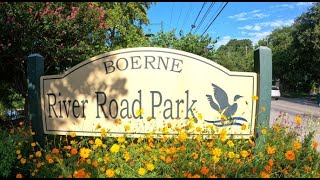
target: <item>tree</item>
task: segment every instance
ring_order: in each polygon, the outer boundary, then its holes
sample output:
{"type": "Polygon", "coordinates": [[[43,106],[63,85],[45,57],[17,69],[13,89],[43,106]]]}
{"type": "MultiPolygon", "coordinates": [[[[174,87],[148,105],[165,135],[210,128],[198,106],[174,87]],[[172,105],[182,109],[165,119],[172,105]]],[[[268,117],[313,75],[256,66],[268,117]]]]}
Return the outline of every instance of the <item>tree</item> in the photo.
{"type": "Polygon", "coordinates": [[[136,46],[146,41],[142,30],[141,25],[148,22],[146,13],[146,9],[150,8],[151,3],[127,2],[123,3],[113,2],[56,2],[52,3],[36,2],[1,2],[0,7],[0,74],[1,78],[0,82],[6,83],[25,98],[27,94],[26,73],[26,61],[27,56],[33,53],[40,53],[45,58],[45,74],[55,74],[60,73],[84,60],[95,55],[111,50],[122,47],[136,46]]]}
{"type": "Polygon", "coordinates": [[[214,60],[215,52],[216,51],[212,48],[216,41],[217,40],[212,40],[212,38],[208,35],[204,36],[196,35],[189,33],[185,35],[181,32],[179,37],[175,35],[175,30],[173,30],[169,32],[160,32],[155,36],[150,39],[151,45],[152,46],[157,47],[172,48],[180,50],[199,55],[208,59],[214,60]]]}
{"type": "Polygon", "coordinates": [[[292,31],[293,40],[292,45],[294,49],[294,53],[296,56],[294,62],[298,68],[294,72],[301,75],[303,79],[300,79],[300,84],[298,84],[297,89],[301,91],[307,92],[311,89],[311,85],[316,82],[316,83],[320,84],[320,3],[315,3],[313,7],[312,7],[305,13],[304,13],[296,19],[293,25],[293,33],[292,31]]]}
{"type": "Polygon", "coordinates": [[[253,70],[253,48],[251,40],[247,39],[240,40],[234,39],[232,39],[225,45],[220,46],[217,50],[217,62],[225,67],[230,70],[233,71],[252,72],[253,70]]]}
{"type": "Polygon", "coordinates": [[[287,90],[292,89],[296,86],[297,80],[300,79],[301,81],[301,74],[297,74],[297,68],[299,68],[295,62],[294,64],[295,54],[293,54],[292,40],[293,42],[292,32],[293,28],[290,26],[284,26],[286,27],[279,28],[272,31],[272,33],[265,39],[268,39],[268,44],[272,51],[272,64],[273,70],[272,75],[273,79],[279,79],[282,85],[282,89],[283,91],[287,90]]]}

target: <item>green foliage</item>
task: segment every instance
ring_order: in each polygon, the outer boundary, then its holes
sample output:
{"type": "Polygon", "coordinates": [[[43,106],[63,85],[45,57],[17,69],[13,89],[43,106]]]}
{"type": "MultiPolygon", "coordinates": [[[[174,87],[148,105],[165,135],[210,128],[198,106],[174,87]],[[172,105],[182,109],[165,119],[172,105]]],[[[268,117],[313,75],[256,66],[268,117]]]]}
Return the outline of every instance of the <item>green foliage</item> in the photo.
{"type": "Polygon", "coordinates": [[[204,57],[208,59],[214,60],[215,52],[215,51],[212,47],[217,42],[210,37],[211,36],[205,35],[207,36],[194,35],[190,33],[186,34],[187,35],[182,34],[181,33],[179,37],[175,35],[175,30],[173,30],[169,32],[160,32],[155,36],[150,39],[151,43],[151,46],[156,47],[171,48],[180,50],[195,54],[204,57]]]}
{"type": "MultiPolygon", "coordinates": [[[[63,72],[69,68],[93,56],[112,50],[129,47],[144,46],[148,46],[148,41],[144,36],[141,26],[148,23],[147,10],[152,2],[49,2],[2,2],[0,6],[0,68],[1,84],[5,83],[9,88],[13,89],[11,94],[21,94],[24,99],[27,94],[26,69],[27,65],[26,61],[28,56],[33,53],[40,53],[44,58],[44,66],[45,74],[58,74],[63,72]]],[[[2,93],[0,97],[7,97],[2,93]]],[[[6,103],[1,99],[4,105],[6,103]]]]}
{"type": "Polygon", "coordinates": [[[10,135],[8,131],[1,130],[0,135],[0,157],[1,161],[0,166],[0,177],[4,178],[8,178],[11,174],[11,169],[12,171],[14,164],[15,166],[16,158],[15,151],[13,151],[15,148],[15,139],[10,135]]]}
{"type": "Polygon", "coordinates": [[[253,48],[251,40],[247,39],[241,40],[232,39],[225,45],[220,46],[217,51],[217,62],[225,67],[230,70],[233,71],[252,72],[253,70],[253,48]]]}
{"type": "Polygon", "coordinates": [[[308,92],[311,88],[312,82],[320,83],[320,22],[320,3],[318,2],[305,13],[304,13],[296,19],[293,25],[293,30],[292,34],[293,38],[292,45],[295,51],[294,52],[296,57],[293,62],[297,65],[297,69],[295,73],[299,74],[303,74],[305,79],[299,84],[297,86],[298,89],[303,92],[308,92]]]}
{"type": "MultiPolygon", "coordinates": [[[[273,57],[273,79],[280,79],[280,81],[283,86],[283,92],[292,91],[287,93],[309,93],[314,83],[320,83],[320,45],[320,3],[315,3],[307,12],[296,18],[293,25],[288,27],[284,27],[273,30],[271,34],[267,38],[269,47],[272,49],[273,57]]],[[[267,43],[266,38],[258,43],[267,43]]]]}
{"type": "MultiPolygon", "coordinates": [[[[31,177],[50,178],[65,177],[69,178],[96,177],[104,178],[115,177],[127,178],[138,177],[160,177],[164,178],[171,177],[177,178],[196,177],[257,178],[263,177],[282,178],[300,177],[315,178],[320,176],[320,155],[317,149],[317,144],[314,140],[313,130],[301,139],[299,122],[296,127],[290,123],[286,124],[286,119],[283,115],[279,116],[271,127],[261,127],[261,134],[258,138],[262,143],[257,143],[251,139],[226,139],[226,128],[208,127],[201,129],[197,128],[197,124],[191,120],[178,127],[174,127],[169,123],[165,122],[168,128],[164,130],[162,136],[156,135],[151,132],[138,138],[129,137],[123,134],[118,137],[108,137],[108,131],[102,127],[96,127],[101,130],[101,136],[91,137],[76,136],[76,134],[62,136],[48,135],[45,147],[33,142],[30,129],[27,124],[20,124],[15,128],[9,130],[13,140],[9,150],[13,153],[14,166],[10,165],[12,173],[9,177],[31,177]],[[165,136],[169,129],[176,135],[165,136]],[[209,137],[205,134],[211,131],[214,135],[209,137]],[[187,133],[186,129],[191,130],[187,133]],[[14,155],[16,151],[16,159],[14,155]]],[[[6,133],[3,137],[7,137],[10,133],[6,133]]]]}

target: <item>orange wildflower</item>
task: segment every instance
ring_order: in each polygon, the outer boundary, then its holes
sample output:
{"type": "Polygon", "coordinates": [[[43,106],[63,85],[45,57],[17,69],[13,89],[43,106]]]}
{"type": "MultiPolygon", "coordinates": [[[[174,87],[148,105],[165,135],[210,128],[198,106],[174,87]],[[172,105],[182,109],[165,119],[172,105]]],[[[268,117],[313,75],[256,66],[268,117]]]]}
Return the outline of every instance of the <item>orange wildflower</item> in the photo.
{"type": "Polygon", "coordinates": [[[72,156],[73,155],[76,155],[78,152],[76,148],[72,148],[70,152],[72,156]]]}
{"type": "Polygon", "coordinates": [[[295,149],[300,149],[301,148],[301,144],[297,141],[295,141],[293,145],[294,149],[297,150],[295,149]]]}
{"type": "Polygon", "coordinates": [[[16,173],[16,178],[22,178],[23,177],[22,174],[18,173],[17,175],[16,173]]]}
{"type": "Polygon", "coordinates": [[[311,167],[310,166],[306,166],[303,168],[307,171],[311,171],[311,167]]]}
{"type": "Polygon", "coordinates": [[[285,155],[286,159],[290,161],[293,161],[295,159],[295,155],[293,151],[291,150],[290,150],[286,152],[285,155]]]}
{"type": "Polygon", "coordinates": [[[270,154],[274,154],[276,150],[276,149],[273,145],[272,147],[268,146],[267,149],[267,153],[270,154]]]}
{"type": "Polygon", "coordinates": [[[314,149],[317,149],[318,147],[318,142],[316,141],[314,141],[313,144],[314,149]]]}
{"type": "Polygon", "coordinates": [[[92,164],[93,166],[97,168],[98,166],[98,162],[97,161],[93,161],[92,164]]]}
{"type": "Polygon", "coordinates": [[[270,166],[273,166],[274,163],[272,159],[268,159],[270,160],[268,162],[270,166]]]}
{"type": "Polygon", "coordinates": [[[266,165],[265,168],[266,171],[270,173],[272,172],[272,167],[270,165],[266,165]]]}
{"type": "Polygon", "coordinates": [[[53,154],[59,154],[59,149],[55,148],[53,148],[52,151],[53,154]]]}
{"type": "Polygon", "coordinates": [[[198,174],[196,174],[192,177],[195,178],[200,178],[200,175],[198,174]]]}
{"type": "Polygon", "coordinates": [[[186,149],[186,147],[185,146],[181,146],[180,149],[181,151],[185,151],[186,149]]]}
{"type": "Polygon", "coordinates": [[[207,178],[217,178],[217,176],[213,175],[211,175],[207,178]]]}
{"type": "Polygon", "coordinates": [[[208,174],[209,170],[207,167],[203,166],[200,171],[200,172],[204,175],[208,174]]]}
{"type": "Polygon", "coordinates": [[[270,174],[267,173],[263,171],[261,171],[260,174],[262,178],[270,178],[270,174]]]}
{"type": "Polygon", "coordinates": [[[171,157],[167,157],[165,160],[167,164],[168,162],[168,164],[171,163],[173,161],[171,157]]]}

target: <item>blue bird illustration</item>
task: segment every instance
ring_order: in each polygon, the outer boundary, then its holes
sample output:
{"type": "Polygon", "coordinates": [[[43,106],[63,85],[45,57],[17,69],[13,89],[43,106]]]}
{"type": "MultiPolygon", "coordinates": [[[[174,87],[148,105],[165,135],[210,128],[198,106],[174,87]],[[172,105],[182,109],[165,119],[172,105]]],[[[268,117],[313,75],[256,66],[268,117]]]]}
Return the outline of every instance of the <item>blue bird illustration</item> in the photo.
{"type": "MultiPolygon", "coordinates": [[[[210,95],[206,95],[209,101],[211,107],[215,110],[219,112],[221,116],[221,124],[224,125],[225,123],[225,121],[232,121],[234,118],[231,117],[236,113],[238,106],[237,102],[235,101],[244,96],[236,95],[233,97],[234,102],[233,104],[229,104],[228,97],[226,93],[223,89],[218,86],[214,84],[212,84],[213,89],[214,93],[214,97],[217,102],[217,103],[214,101],[212,96],[210,95]]],[[[238,119],[240,118],[235,118],[238,119]]]]}

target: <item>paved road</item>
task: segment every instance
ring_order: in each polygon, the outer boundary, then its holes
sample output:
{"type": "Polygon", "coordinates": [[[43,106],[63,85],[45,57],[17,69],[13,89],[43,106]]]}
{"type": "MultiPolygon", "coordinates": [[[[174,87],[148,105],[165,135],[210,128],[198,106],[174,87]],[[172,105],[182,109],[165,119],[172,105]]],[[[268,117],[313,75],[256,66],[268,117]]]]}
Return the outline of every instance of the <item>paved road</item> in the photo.
{"type": "MultiPolygon", "coordinates": [[[[271,104],[270,125],[271,125],[275,122],[279,122],[288,124],[296,131],[298,131],[301,136],[301,140],[307,132],[315,130],[316,131],[315,135],[315,139],[320,144],[320,107],[314,102],[302,99],[294,98],[288,98],[282,97],[278,100],[272,100],[271,104]],[[297,126],[295,120],[296,115],[300,115],[301,119],[301,126],[297,126]]],[[[317,151],[320,151],[320,146],[319,146],[317,151]]]]}

